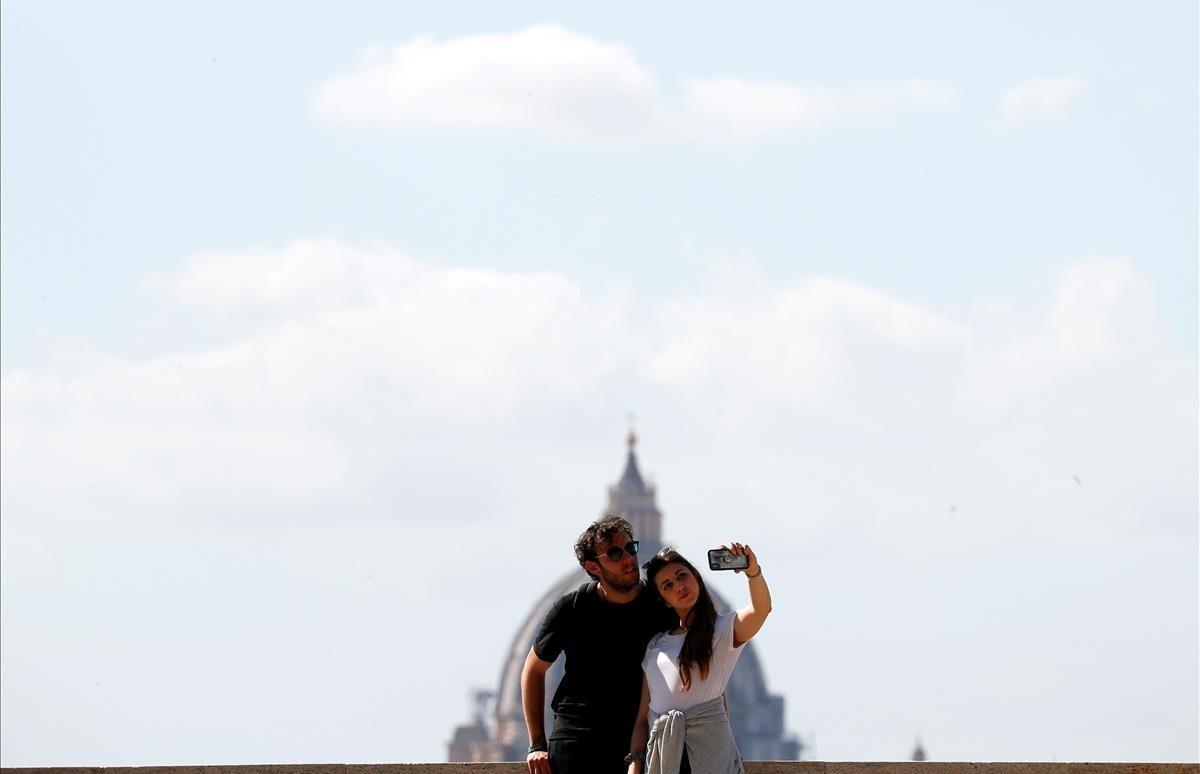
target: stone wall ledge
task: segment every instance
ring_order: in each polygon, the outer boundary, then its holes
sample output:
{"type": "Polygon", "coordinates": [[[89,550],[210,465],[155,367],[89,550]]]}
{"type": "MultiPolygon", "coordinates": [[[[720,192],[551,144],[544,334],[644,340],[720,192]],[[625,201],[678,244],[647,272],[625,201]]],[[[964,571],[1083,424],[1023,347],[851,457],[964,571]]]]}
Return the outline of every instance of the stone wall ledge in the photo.
{"type": "MultiPolygon", "coordinates": [[[[759,761],[746,763],[747,774],[1200,774],[1200,763],[1148,763],[1026,762],[1016,763],[994,762],[874,762],[759,761]]],[[[0,774],[526,774],[525,764],[504,763],[336,764],[306,764],[107,767],[0,767],[0,774]]]]}

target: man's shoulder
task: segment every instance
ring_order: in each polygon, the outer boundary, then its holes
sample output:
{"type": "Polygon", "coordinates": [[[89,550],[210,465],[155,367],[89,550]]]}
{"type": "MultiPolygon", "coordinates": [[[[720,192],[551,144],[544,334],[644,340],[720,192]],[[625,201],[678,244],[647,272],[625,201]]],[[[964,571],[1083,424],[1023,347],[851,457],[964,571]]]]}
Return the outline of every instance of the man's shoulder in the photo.
{"type": "Polygon", "coordinates": [[[596,581],[587,581],[572,591],[563,596],[563,600],[570,600],[571,604],[577,606],[582,603],[586,603],[592,599],[597,598],[596,589],[598,585],[596,581]]]}
{"type": "Polygon", "coordinates": [[[587,604],[590,598],[595,596],[594,592],[595,582],[589,581],[566,593],[554,602],[550,608],[549,613],[555,615],[570,611],[587,604]]]}

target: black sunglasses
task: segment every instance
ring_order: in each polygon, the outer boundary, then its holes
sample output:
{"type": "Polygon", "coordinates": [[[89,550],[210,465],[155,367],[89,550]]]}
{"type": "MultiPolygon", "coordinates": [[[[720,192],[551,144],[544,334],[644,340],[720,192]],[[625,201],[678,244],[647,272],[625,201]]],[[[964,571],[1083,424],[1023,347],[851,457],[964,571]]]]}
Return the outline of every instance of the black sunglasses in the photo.
{"type": "MultiPolygon", "coordinates": [[[[639,545],[638,541],[630,541],[623,547],[614,547],[603,553],[610,561],[616,562],[621,560],[625,553],[636,559],[639,545]]],[[[592,560],[598,560],[601,555],[595,555],[592,560]]]]}

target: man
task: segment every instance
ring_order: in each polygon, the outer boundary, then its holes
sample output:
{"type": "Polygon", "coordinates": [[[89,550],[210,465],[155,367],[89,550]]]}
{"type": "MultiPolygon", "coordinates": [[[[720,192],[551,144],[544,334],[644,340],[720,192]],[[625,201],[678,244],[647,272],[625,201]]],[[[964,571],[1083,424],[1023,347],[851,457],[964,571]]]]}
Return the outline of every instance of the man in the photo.
{"type": "Polygon", "coordinates": [[[649,637],[678,623],[671,609],[657,602],[652,593],[643,593],[632,526],[620,516],[607,516],[591,524],[575,544],[575,556],[593,581],[564,596],[547,611],[522,671],[522,703],[530,741],[527,763],[530,774],[592,774],[623,771],[640,700],[643,678],[641,663],[649,637]],[[562,652],[566,652],[565,673],[551,703],[556,717],[553,732],[547,741],[544,724],[546,672],[562,652]]]}

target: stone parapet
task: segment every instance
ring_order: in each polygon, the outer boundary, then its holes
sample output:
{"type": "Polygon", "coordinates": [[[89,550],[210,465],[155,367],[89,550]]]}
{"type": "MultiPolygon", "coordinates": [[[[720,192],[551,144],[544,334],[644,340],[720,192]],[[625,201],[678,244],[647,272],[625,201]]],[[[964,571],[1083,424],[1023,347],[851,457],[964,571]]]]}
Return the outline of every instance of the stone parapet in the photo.
{"type": "MultiPolygon", "coordinates": [[[[940,762],[874,762],[753,761],[745,763],[747,774],[1200,774],[1200,763],[1066,763],[940,762]]],[[[416,764],[355,764],[190,766],[1,768],[0,774],[524,774],[526,770],[524,763],[420,763],[416,764]]]]}

